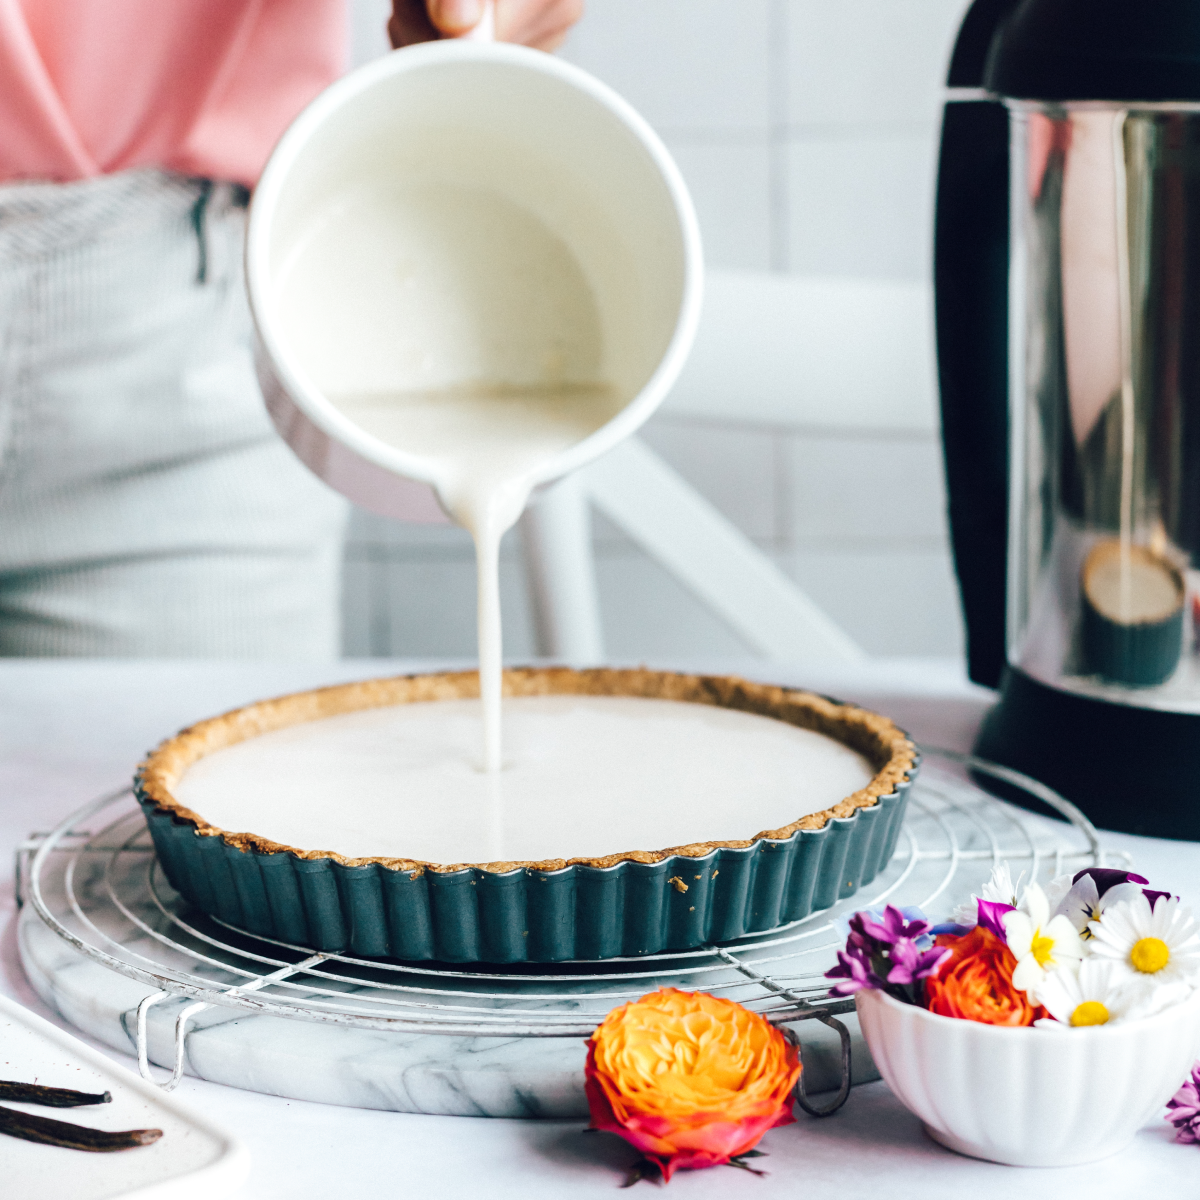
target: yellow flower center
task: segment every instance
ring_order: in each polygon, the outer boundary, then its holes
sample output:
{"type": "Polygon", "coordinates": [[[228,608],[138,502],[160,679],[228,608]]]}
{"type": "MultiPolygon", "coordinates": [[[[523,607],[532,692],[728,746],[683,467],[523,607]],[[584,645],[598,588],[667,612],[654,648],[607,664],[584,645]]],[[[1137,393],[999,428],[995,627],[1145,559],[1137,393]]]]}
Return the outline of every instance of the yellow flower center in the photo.
{"type": "Polygon", "coordinates": [[[1161,939],[1153,937],[1145,937],[1135,943],[1130,952],[1130,961],[1134,968],[1140,972],[1148,974],[1156,973],[1166,966],[1170,957],[1169,947],[1161,939]]]}
{"type": "Polygon", "coordinates": [[[1075,1008],[1070,1017],[1070,1024],[1075,1027],[1101,1025],[1108,1022],[1110,1015],[1105,1005],[1099,1001],[1089,1000],[1082,1003],[1075,1008]]]}
{"type": "Polygon", "coordinates": [[[1039,965],[1045,967],[1051,961],[1055,940],[1049,937],[1042,936],[1040,930],[1035,931],[1031,944],[1031,951],[1035,960],[1039,965]]]}

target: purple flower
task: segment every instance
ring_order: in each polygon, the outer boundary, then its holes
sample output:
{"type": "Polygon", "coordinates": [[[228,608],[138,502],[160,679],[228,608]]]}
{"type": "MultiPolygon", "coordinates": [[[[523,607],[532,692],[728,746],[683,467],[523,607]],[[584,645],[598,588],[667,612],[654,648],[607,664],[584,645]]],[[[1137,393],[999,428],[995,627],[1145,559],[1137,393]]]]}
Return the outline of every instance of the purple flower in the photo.
{"type": "Polygon", "coordinates": [[[1165,1118],[1176,1128],[1175,1140],[1182,1143],[1200,1143],[1200,1061],[1193,1067],[1190,1077],[1167,1103],[1168,1112],[1165,1118]]]}
{"type": "Polygon", "coordinates": [[[869,954],[857,948],[838,952],[838,965],[826,972],[826,978],[837,980],[830,990],[832,994],[840,996],[850,995],[862,989],[884,989],[884,982],[872,968],[869,954]]]}
{"type": "Polygon", "coordinates": [[[846,996],[863,989],[883,990],[909,1003],[917,1003],[920,981],[934,974],[950,950],[932,947],[928,922],[918,909],[901,910],[888,904],[881,912],[857,912],[850,918],[845,949],[838,952],[838,965],[827,972],[826,977],[836,981],[830,991],[835,995],[846,996]]]}
{"type": "MultiPolygon", "coordinates": [[[[858,928],[866,935],[883,944],[892,946],[903,940],[914,940],[927,934],[930,925],[921,913],[913,920],[906,919],[906,914],[892,905],[887,905],[877,920],[875,913],[861,912],[852,917],[850,923],[852,931],[858,928]]],[[[910,908],[910,912],[920,912],[910,908]]]]}
{"type": "Polygon", "coordinates": [[[887,982],[894,984],[913,984],[918,981],[935,975],[943,960],[952,954],[951,947],[937,947],[924,951],[920,950],[915,941],[906,939],[893,946],[890,956],[893,965],[887,976],[887,982]]]}
{"type": "MultiPolygon", "coordinates": [[[[1081,870],[1072,879],[1073,885],[1085,876],[1091,877],[1096,884],[1098,897],[1102,897],[1112,887],[1125,883],[1146,885],[1150,882],[1146,878],[1134,873],[1116,869],[1092,867],[1081,870]]],[[[1171,893],[1146,887],[1142,887],[1143,893],[1150,904],[1152,911],[1159,898],[1169,897],[1171,893]]]]}
{"type": "Polygon", "coordinates": [[[1003,921],[1003,916],[1007,913],[1015,910],[1013,905],[1001,902],[977,899],[978,924],[992,932],[1003,942],[1007,945],[1007,934],[1003,921]]]}
{"type": "Polygon", "coordinates": [[[1096,884],[1098,896],[1103,896],[1107,890],[1116,885],[1128,882],[1145,885],[1149,882],[1146,878],[1131,872],[1116,869],[1092,867],[1081,870],[1073,876],[1072,883],[1077,883],[1085,876],[1091,877],[1096,884]]]}

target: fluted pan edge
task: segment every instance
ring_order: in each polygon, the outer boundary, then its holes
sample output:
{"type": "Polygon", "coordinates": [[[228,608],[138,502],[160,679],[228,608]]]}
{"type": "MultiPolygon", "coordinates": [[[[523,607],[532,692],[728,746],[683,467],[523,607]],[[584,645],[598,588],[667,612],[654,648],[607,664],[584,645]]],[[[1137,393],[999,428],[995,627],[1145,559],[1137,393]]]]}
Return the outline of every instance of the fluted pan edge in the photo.
{"type": "Polygon", "coordinates": [[[266,854],[199,833],[136,789],[160,862],[170,884],[196,907],[248,932],[315,949],[411,960],[510,963],[638,956],[726,941],[797,921],[854,894],[877,875],[895,851],[912,778],[872,805],[780,841],[763,839],[745,847],[720,847],[701,857],[672,856],[652,864],[626,860],[609,867],[574,865],[554,871],[521,868],[501,874],[475,868],[449,872],[401,872],[378,863],[349,867],[331,858],[302,858],[290,852],[266,854]]]}

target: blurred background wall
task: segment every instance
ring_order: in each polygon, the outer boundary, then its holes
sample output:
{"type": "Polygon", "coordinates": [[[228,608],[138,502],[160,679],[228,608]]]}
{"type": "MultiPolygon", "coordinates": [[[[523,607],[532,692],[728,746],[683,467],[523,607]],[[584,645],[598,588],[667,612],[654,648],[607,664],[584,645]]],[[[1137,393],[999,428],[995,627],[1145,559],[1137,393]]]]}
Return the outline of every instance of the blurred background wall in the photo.
{"type": "MultiPolygon", "coordinates": [[[[968,0],[587,0],[586,15],[560,53],[614,86],[646,116],[675,155],[698,208],[708,267],[722,271],[925,280],[930,276],[932,211],[940,90],[951,43],[968,0]]],[[[718,416],[670,399],[642,432],[651,446],[767,553],[871,654],[961,655],[963,633],[948,546],[934,397],[930,394],[889,425],[863,429],[849,414],[842,429],[836,415],[815,428],[783,411],[766,418],[733,396],[718,416]]],[[[457,528],[408,526],[356,512],[347,549],[344,651],[352,655],[474,655],[474,566],[469,538],[457,528]]],[[[596,517],[595,551],[608,656],[619,661],[747,655],[739,639],[621,533],[596,517]]],[[[528,599],[515,531],[505,545],[503,573],[506,655],[517,659],[533,654],[528,599]]],[[[352,0],[354,58],[360,63],[386,51],[387,0],[352,0]]]]}

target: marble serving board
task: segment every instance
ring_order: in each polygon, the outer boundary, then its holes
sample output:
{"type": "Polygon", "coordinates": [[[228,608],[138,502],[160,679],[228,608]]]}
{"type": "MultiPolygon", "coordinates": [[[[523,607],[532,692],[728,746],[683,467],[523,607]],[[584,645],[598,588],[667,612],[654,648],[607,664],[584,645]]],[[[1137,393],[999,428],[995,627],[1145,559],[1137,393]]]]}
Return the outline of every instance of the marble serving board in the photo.
{"type": "MultiPolygon", "coordinates": [[[[186,1040],[185,1073],[216,1082],[274,1095],[354,1107],[448,1115],[551,1118],[588,1116],[582,1076],[586,1052],[582,1039],[460,1037],[339,1027],[232,1009],[209,1008],[195,1016],[186,1040]]],[[[155,990],[83,957],[59,938],[27,906],[19,923],[20,955],[26,973],[37,994],[64,1019],[101,1042],[127,1054],[136,1055],[136,1011],[142,999],[155,990]]],[[[816,1021],[794,1025],[801,1037],[809,1093],[836,1087],[840,1077],[838,1036],[816,1021]]],[[[175,1018],[188,1001],[182,998],[162,1002],[148,1010],[148,1058],[168,1071],[173,1061],[175,1018]]],[[[878,1079],[853,1013],[842,1018],[852,1032],[854,1083],[878,1079]]]]}
{"type": "MultiPolygon", "coordinates": [[[[211,1081],[278,1096],[356,1107],[446,1115],[552,1118],[588,1116],[582,1078],[586,1050],[582,1037],[476,1037],[362,1028],[214,1006],[193,1016],[185,1044],[185,1072],[211,1081]]],[[[157,875],[151,887],[152,861],[147,848],[121,855],[79,854],[66,878],[70,855],[51,855],[40,877],[42,896],[51,913],[85,941],[143,968],[183,970],[228,985],[242,981],[196,958],[222,953],[197,941],[185,955],[161,935],[181,936],[170,920],[177,905],[189,921],[200,921],[157,875]]],[[[137,1053],[137,1007],[154,989],[82,954],[51,929],[28,902],[21,913],[17,932],[22,965],[37,994],[65,1020],[105,1044],[128,1054],[137,1053]]],[[[840,1044],[835,1032],[811,1019],[792,1026],[802,1039],[807,1091],[812,1095],[840,1084],[840,1044]]],[[[148,1009],[148,1059],[168,1072],[174,1061],[175,1018],[190,999],[171,997],[148,1009]]],[[[504,999],[464,996],[463,1003],[498,1010],[518,1004],[527,1009],[552,1004],[581,1009],[567,987],[558,1001],[545,1001],[546,985],[509,980],[504,999]]],[[[852,1013],[843,1018],[853,1034],[853,1081],[879,1078],[852,1013]]],[[[697,981],[661,975],[646,981],[622,981],[621,987],[648,991],[662,982],[695,989],[697,981]]],[[[591,998],[587,1016],[613,1005],[591,998]]],[[[602,991],[591,983],[576,990],[602,991]]]]}

